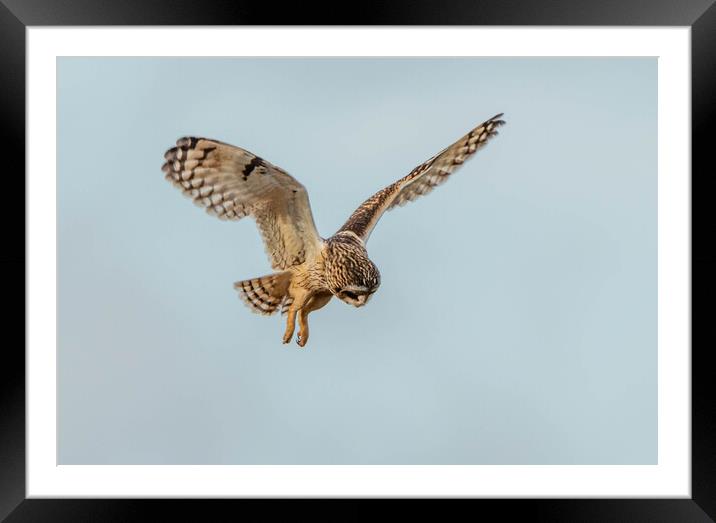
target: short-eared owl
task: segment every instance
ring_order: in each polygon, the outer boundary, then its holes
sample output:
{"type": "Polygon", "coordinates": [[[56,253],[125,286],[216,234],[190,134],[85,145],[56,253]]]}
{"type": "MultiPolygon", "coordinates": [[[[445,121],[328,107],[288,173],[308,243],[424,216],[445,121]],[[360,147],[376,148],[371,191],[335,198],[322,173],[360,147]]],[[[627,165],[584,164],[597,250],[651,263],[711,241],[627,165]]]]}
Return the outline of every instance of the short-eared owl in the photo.
{"type": "Polygon", "coordinates": [[[275,273],[234,283],[241,297],[254,312],[269,315],[279,310],[288,316],[282,342],[287,343],[292,339],[297,316],[299,325],[298,345],[303,347],[309,338],[308,314],[327,304],[333,296],[355,307],[364,306],[380,284],[380,273],[368,256],[365,246],[371,232],[384,212],[427,193],[442,183],[479,148],[498,132],[496,128],[504,123],[500,114],[479,125],[457,141],[414,169],[406,176],[373,195],[358,207],[340,229],[327,240],[320,236],[314,223],[306,189],[285,171],[248,151],[216,140],[193,137],[182,138],[164,154],[166,161],[162,168],[168,180],[201,207],[221,219],[238,220],[246,216],[254,216],[275,273]]]}

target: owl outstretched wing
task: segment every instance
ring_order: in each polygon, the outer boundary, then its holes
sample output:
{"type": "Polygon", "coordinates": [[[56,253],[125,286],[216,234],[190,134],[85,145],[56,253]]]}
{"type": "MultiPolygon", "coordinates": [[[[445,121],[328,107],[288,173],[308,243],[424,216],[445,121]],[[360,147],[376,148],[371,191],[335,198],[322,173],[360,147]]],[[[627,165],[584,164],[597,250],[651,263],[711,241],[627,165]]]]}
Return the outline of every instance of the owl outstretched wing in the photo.
{"type": "Polygon", "coordinates": [[[273,270],[284,270],[291,266],[303,263],[307,256],[319,249],[322,241],[315,226],[306,189],[295,179],[282,169],[246,150],[211,139],[192,137],[178,139],[175,147],[168,150],[164,156],[166,161],[162,167],[166,179],[210,214],[215,215],[221,219],[238,220],[246,216],[253,216],[261,233],[273,270]]]}
{"type": "Polygon", "coordinates": [[[353,232],[364,241],[367,241],[373,229],[385,211],[404,204],[432,191],[435,187],[445,182],[453,172],[480,148],[484,146],[490,138],[498,134],[497,127],[504,124],[501,113],[479,125],[457,141],[414,169],[406,176],[375,194],[368,199],[357,208],[338,232],[347,231],[353,232]]]}

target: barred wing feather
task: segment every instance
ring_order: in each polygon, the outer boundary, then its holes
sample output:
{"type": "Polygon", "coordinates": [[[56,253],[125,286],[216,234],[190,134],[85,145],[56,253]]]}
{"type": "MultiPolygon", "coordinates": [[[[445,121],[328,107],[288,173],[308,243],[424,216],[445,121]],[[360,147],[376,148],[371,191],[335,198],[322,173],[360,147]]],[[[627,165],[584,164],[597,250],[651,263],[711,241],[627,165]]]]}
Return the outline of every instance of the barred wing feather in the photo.
{"type": "Polygon", "coordinates": [[[205,138],[186,137],[178,140],[175,147],[168,150],[164,156],[166,161],[162,167],[166,179],[209,213],[225,220],[238,220],[246,216],[254,216],[273,268],[280,271],[301,263],[319,249],[322,241],[315,226],[306,189],[285,171],[248,151],[222,142],[205,138]]]}
{"type": "Polygon", "coordinates": [[[358,207],[338,232],[347,231],[353,232],[364,241],[367,241],[373,229],[384,212],[406,203],[428,193],[448,179],[452,173],[480,148],[484,146],[490,138],[498,134],[497,128],[505,123],[501,118],[501,113],[484,122],[454,143],[414,169],[406,176],[372,196],[358,207]]]}

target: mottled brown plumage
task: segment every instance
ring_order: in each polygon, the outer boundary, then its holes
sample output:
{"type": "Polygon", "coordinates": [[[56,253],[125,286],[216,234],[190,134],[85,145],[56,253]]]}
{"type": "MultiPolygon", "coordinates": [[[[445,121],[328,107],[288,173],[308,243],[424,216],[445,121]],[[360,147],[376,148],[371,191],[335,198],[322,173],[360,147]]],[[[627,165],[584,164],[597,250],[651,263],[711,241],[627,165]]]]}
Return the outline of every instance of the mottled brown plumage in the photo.
{"type": "Polygon", "coordinates": [[[271,264],[276,273],[234,283],[241,297],[255,313],[270,315],[279,310],[288,316],[283,342],[288,343],[294,334],[296,318],[299,324],[298,344],[303,347],[308,339],[308,314],[326,305],[333,296],[357,307],[364,306],[380,284],[380,273],[368,256],[365,245],[373,229],[384,212],[426,194],[442,183],[471,155],[497,133],[496,128],[504,123],[500,114],[485,122],[442,151],[414,169],[409,174],[367,199],[350,217],[337,233],[328,239],[321,238],[316,230],[306,189],[285,171],[248,151],[216,140],[192,137],[181,138],[176,145],[165,153],[165,162],[162,168],[168,180],[196,203],[221,219],[238,220],[246,216],[253,216],[262,235],[271,264]]]}

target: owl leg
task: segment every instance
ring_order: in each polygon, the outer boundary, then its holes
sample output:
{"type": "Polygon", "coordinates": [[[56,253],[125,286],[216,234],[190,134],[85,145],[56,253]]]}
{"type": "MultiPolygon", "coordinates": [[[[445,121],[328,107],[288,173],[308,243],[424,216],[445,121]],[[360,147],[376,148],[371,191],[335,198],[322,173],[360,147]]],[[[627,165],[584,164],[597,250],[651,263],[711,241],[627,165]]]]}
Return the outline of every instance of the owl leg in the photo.
{"type": "Polygon", "coordinates": [[[302,308],[299,312],[298,316],[299,330],[297,340],[297,344],[301,347],[305,346],[308,340],[309,335],[308,314],[312,311],[306,308],[302,308]]]}
{"type": "Polygon", "coordinates": [[[292,305],[288,311],[287,316],[287,320],[285,333],[283,337],[283,343],[285,344],[290,342],[293,336],[295,328],[295,321],[297,310],[292,305]]]}
{"type": "Polygon", "coordinates": [[[297,341],[298,345],[302,347],[305,346],[309,336],[308,315],[312,312],[321,308],[327,304],[330,301],[332,294],[318,294],[311,297],[308,301],[299,311],[298,319],[299,325],[299,331],[297,341]]]}

